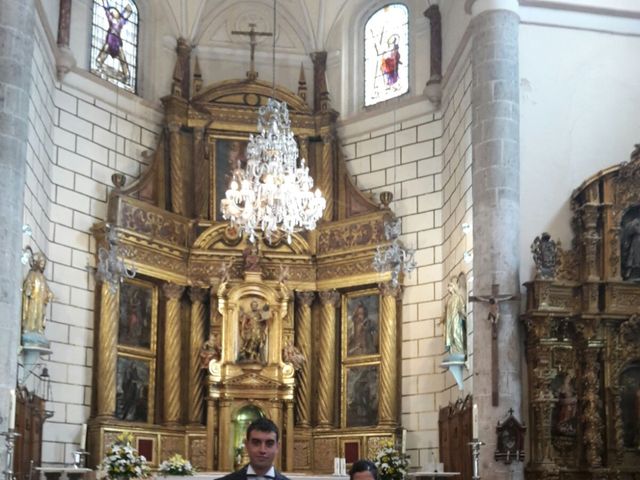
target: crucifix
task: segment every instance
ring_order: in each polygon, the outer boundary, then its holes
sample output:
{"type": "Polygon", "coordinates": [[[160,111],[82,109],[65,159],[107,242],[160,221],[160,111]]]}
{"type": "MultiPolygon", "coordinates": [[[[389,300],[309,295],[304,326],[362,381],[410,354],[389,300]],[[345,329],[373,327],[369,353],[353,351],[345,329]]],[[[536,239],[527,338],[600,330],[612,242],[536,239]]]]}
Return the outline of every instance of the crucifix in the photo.
{"type": "Polygon", "coordinates": [[[498,371],[498,326],[500,318],[499,307],[500,302],[520,299],[518,294],[499,294],[499,285],[493,283],[490,296],[469,296],[469,301],[473,302],[488,303],[489,307],[488,319],[491,325],[492,336],[491,349],[492,379],[492,406],[498,406],[499,402],[498,384],[499,380],[498,371]]]}
{"type": "Polygon", "coordinates": [[[249,23],[250,31],[238,31],[234,30],[230,33],[237,35],[245,35],[249,36],[250,42],[250,69],[247,73],[247,77],[251,80],[257,80],[258,74],[255,70],[255,49],[257,45],[257,36],[270,36],[274,35],[270,32],[255,32],[256,23],[249,23]]]}

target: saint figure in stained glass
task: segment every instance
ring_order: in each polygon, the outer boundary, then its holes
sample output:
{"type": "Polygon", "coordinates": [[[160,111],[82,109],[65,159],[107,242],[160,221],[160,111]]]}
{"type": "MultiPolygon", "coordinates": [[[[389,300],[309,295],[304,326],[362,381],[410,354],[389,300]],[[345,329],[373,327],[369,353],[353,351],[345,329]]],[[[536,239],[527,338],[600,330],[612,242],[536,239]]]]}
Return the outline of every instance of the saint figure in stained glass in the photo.
{"type": "Polygon", "coordinates": [[[103,6],[109,26],[104,44],[97,58],[97,64],[101,68],[107,55],[119,60],[122,74],[125,83],[129,76],[129,70],[126,58],[122,49],[122,43],[121,32],[132,12],[131,4],[127,4],[122,11],[118,11],[118,9],[109,5],[107,0],[103,0],[103,6]]]}
{"type": "Polygon", "coordinates": [[[365,105],[369,106],[403,94],[408,91],[408,10],[403,4],[393,4],[382,8],[374,13],[367,22],[365,26],[365,105]]]}

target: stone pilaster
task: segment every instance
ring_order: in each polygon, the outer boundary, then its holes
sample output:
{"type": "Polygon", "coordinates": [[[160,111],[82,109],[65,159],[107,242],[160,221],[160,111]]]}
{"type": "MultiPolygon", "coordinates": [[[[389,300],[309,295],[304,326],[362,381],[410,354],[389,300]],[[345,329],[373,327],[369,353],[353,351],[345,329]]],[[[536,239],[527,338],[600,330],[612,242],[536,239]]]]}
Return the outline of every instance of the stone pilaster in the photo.
{"type": "Polygon", "coordinates": [[[398,357],[397,344],[397,299],[400,292],[400,287],[393,287],[389,284],[380,284],[381,295],[380,322],[380,382],[379,405],[379,424],[384,425],[396,425],[398,421],[397,361],[398,357]]]}
{"type": "MultiPolygon", "coordinates": [[[[0,280],[0,308],[3,313],[0,319],[0,336],[3,340],[0,356],[0,432],[6,431],[9,408],[9,390],[16,388],[17,350],[20,340],[20,324],[22,269],[20,254],[22,246],[22,230],[25,175],[26,175],[29,98],[34,39],[34,23],[35,9],[33,0],[0,0],[0,37],[3,48],[0,58],[0,97],[4,98],[4,108],[0,110],[0,164],[2,168],[0,179],[0,189],[3,193],[3,200],[0,204],[0,223],[2,230],[0,237],[0,264],[3,274],[0,280]]],[[[0,446],[0,472],[5,470],[4,440],[0,446]]]]}
{"type": "Polygon", "coordinates": [[[188,396],[189,400],[188,409],[188,415],[189,423],[196,425],[200,425],[203,417],[204,397],[202,382],[202,371],[200,361],[200,350],[205,340],[204,336],[206,316],[206,311],[204,303],[208,296],[208,290],[203,288],[191,287],[189,290],[189,295],[191,302],[189,368],[189,377],[188,396]]]}
{"type": "Polygon", "coordinates": [[[181,419],[181,346],[180,321],[180,299],[184,291],[184,286],[167,283],[162,288],[165,300],[166,319],[164,341],[164,407],[164,424],[169,426],[178,425],[181,419]]]}
{"type": "Polygon", "coordinates": [[[321,301],[320,328],[318,352],[318,388],[317,413],[318,427],[325,428],[333,427],[334,417],[335,375],[335,347],[336,325],[336,309],[340,300],[340,294],[335,291],[324,291],[319,293],[319,295],[321,301]]]}
{"type": "MultiPolygon", "coordinates": [[[[499,284],[500,293],[513,294],[519,291],[519,127],[518,38],[519,22],[517,0],[468,0],[466,5],[473,17],[471,22],[472,104],[472,162],[474,252],[473,273],[474,279],[473,292],[478,295],[490,294],[493,284],[499,284]]],[[[474,403],[478,403],[480,424],[479,438],[487,444],[481,450],[482,476],[489,474],[494,479],[523,479],[523,464],[518,462],[507,465],[494,461],[493,454],[496,448],[495,426],[511,407],[518,418],[522,419],[521,399],[522,389],[520,349],[521,341],[518,328],[518,302],[505,302],[500,305],[500,322],[498,327],[499,405],[493,408],[491,397],[492,362],[491,357],[491,328],[488,320],[488,304],[475,304],[474,309],[473,360],[473,387],[474,403]]]]}
{"type": "Polygon", "coordinates": [[[311,377],[311,361],[312,357],[311,338],[311,305],[316,295],[312,292],[297,292],[296,295],[297,302],[296,307],[296,346],[306,360],[298,373],[298,383],[296,391],[297,418],[299,427],[311,427],[311,402],[312,398],[311,377]]]}

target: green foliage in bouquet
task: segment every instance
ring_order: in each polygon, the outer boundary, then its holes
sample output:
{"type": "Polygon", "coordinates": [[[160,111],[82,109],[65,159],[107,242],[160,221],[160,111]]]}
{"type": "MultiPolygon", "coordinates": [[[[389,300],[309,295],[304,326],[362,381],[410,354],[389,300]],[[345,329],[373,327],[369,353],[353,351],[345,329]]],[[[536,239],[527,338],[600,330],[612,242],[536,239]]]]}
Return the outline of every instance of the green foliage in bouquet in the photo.
{"type": "Polygon", "coordinates": [[[409,457],[405,454],[401,453],[396,450],[391,442],[384,444],[377,453],[373,461],[377,468],[378,474],[378,480],[404,480],[408,473],[409,457]]]}
{"type": "Polygon", "coordinates": [[[117,436],[115,442],[107,449],[106,454],[98,468],[98,478],[121,479],[145,478],[150,475],[150,469],[144,456],[140,455],[136,448],[132,446],[133,438],[133,434],[125,432],[117,436]]]}
{"type": "Polygon", "coordinates": [[[195,469],[190,462],[179,454],[175,454],[168,459],[162,462],[159,467],[159,472],[164,476],[172,475],[181,476],[194,475],[195,469]]]}

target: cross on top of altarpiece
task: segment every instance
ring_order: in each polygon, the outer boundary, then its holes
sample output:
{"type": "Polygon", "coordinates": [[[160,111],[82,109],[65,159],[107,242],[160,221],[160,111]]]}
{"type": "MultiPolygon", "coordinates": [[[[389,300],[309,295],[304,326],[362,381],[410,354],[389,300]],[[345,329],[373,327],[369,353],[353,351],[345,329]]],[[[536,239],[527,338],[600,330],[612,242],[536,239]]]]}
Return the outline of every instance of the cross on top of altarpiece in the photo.
{"type": "Polygon", "coordinates": [[[251,80],[256,80],[259,74],[255,70],[255,49],[257,45],[257,36],[271,36],[274,34],[270,32],[259,32],[255,31],[256,23],[249,23],[250,31],[243,31],[233,30],[231,33],[235,35],[245,35],[249,36],[250,44],[250,69],[247,73],[247,77],[251,80]]]}

